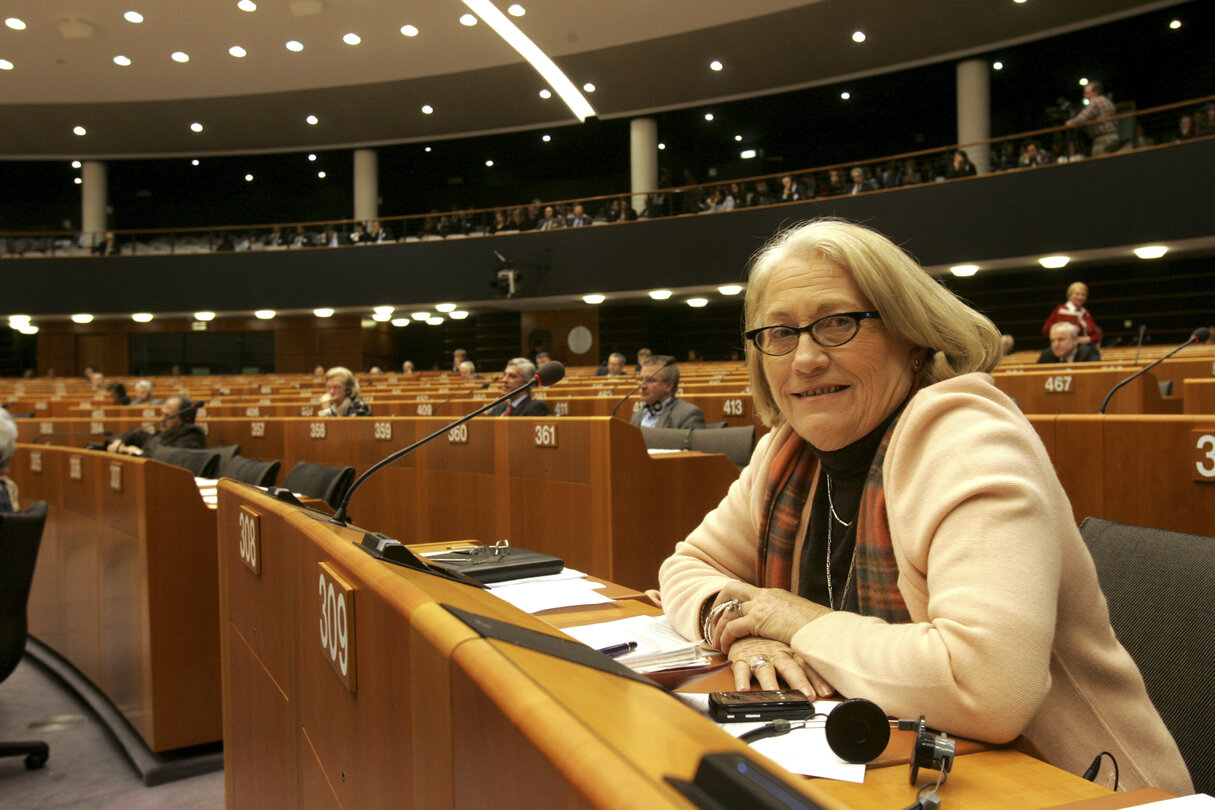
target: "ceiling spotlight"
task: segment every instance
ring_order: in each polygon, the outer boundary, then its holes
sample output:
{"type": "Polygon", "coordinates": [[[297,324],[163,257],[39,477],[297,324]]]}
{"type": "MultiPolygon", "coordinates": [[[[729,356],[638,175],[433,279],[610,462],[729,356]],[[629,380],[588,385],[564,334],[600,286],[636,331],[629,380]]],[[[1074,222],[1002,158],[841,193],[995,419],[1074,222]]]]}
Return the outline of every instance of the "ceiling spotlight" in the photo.
{"type": "Polygon", "coordinates": [[[317,308],[312,311],[314,315],[319,318],[328,318],[333,316],[335,311],[333,308],[329,308],[317,308]]]}
{"type": "Polygon", "coordinates": [[[448,314],[450,318],[456,320],[461,320],[465,319],[469,316],[469,312],[462,310],[455,310],[448,314]]]}
{"type": "Polygon", "coordinates": [[[93,319],[93,315],[85,313],[71,315],[71,319],[74,323],[81,324],[89,324],[93,319]]]}
{"type": "Polygon", "coordinates": [[[706,113],[704,116],[704,120],[708,122],[712,122],[715,117],[713,113],[706,113]]]}
{"type": "Polygon", "coordinates": [[[171,54],[171,59],[176,62],[181,63],[187,63],[190,59],[189,55],[182,51],[178,51],[171,54]]]}
{"type": "Polygon", "coordinates": [[[18,327],[18,331],[23,334],[28,335],[33,335],[39,333],[39,327],[35,326],[31,324],[25,324],[24,326],[18,327]]]}
{"type": "Polygon", "coordinates": [[[757,150],[753,149],[748,149],[740,152],[739,157],[744,160],[753,159],[757,157],[757,150]]]}
{"type": "Polygon", "coordinates": [[[866,36],[864,32],[857,30],[852,35],[852,40],[856,43],[862,43],[866,41],[866,36]]]}
{"type": "Polygon", "coordinates": [[[444,313],[451,313],[457,308],[455,304],[449,303],[442,303],[437,305],[436,305],[435,309],[439,312],[444,313]]]}
{"type": "Polygon", "coordinates": [[[1061,255],[1042,257],[1039,261],[1041,266],[1048,269],[1059,269],[1064,267],[1070,262],[1070,257],[1061,255]]]}
{"type": "Polygon", "coordinates": [[[654,290],[649,293],[650,297],[655,300],[666,300],[670,298],[673,292],[669,290],[654,290]]]}
{"type": "Polygon", "coordinates": [[[1136,256],[1141,259],[1148,260],[1161,258],[1166,254],[1168,250],[1167,246],[1159,245],[1154,246],[1146,246],[1137,248],[1133,251],[1136,256]]]}
{"type": "Polygon", "coordinates": [[[196,166],[200,165],[200,161],[197,159],[192,159],[191,164],[192,166],[196,166]]]}
{"type": "Polygon", "coordinates": [[[848,100],[852,97],[849,91],[842,91],[839,97],[843,100],[848,100]]]}
{"type": "Polygon", "coordinates": [[[269,320],[274,318],[276,314],[274,310],[266,309],[258,310],[254,312],[255,317],[261,320],[269,320]]]}
{"type": "Polygon", "coordinates": [[[551,135],[550,135],[546,133],[542,135],[541,140],[546,143],[550,142],[551,140],[551,135]]]}
{"type": "Polygon", "coordinates": [[[993,63],[993,69],[998,71],[1004,69],[1004,63],[1001,61],[997,61],[993,63]]]}
{"type": "Polygon", "coordinates": [[[315,153],[309,153],[307,157],[308,161],[313,162],[317,159],[317,157],[315,153]]]}
{"type": "Polygon", "coordinates": [[[1173,30],[1179,29],[1182,25],[1181,21],[1177,19],[1173,19],[1169,24],[1169,28],[1173,30]]]}
{"type": "Polygon", "coordinates": [[[70,165],[74,169],[81,169],[82,165],[81,161],[77,160],[73,160],[70,165]]]}
{"type": "Polygon", "coordinates": [[[408,318],[394,318],[389,322],[395,327],[404,327],[408,326],[412,321],[408,318]]]}
{"type": "Polygon", "coordinates": [[[388,322],[391,318],[391,313],[380,313],[376,312],[378,313],[373,314],[372,319],[377,322],[388,322]]]}
{"type": "Polygon", "coordinates": [[[343,36],[343,40],[346,44],[351,45],[357,45],[361,43],[361,37],[354,33],[348,33],[343,36]]]}
{"type": "Polygon", "coordinates": [[[1078,83],[1081,87],[1086,86],[1089,84],[1089,80],[1086,78],[1081,78],[1078,83]]]}
{"type": "Polygon", "coordinates": [[[722,62],[718,60],[714,60],[709,64],[710,69],[714,71],[719,71],[723,70],[724,66],[722,62]]]}
{"type": "Polygon", "coordinates": [[[592,93],[596,91],[596,87],[592,82],[588,82],[583,85],[583,90],[588,93],[592,93]]]}
{"type": "Polygon", "coordinates": [[[204,129],[203,124],[196,122],[190,124],[190,128],[193,132],[197,133],[201,133],[204,129]]]}
{"type": "Polygon", "coordinates": [[[5,70],[10,70],[14,69],[14,65],[11,61],[4,59],[0,59],[0,69],[5,70]]]}
{"type": "Polygon", "coordinates": [[[150,313],[135,313],[131,316],[133,321],[140,323],[146,323],[152,321],[154,316],[150,313]]]}
{"type": "Polygon", "coordinates": [[[251,0],[239,0],[237,6],[241,11],[250,12],[256,11],[257,7],[256,3],[251,0]]]}
{"type": "Polygon", "coordinates": [[[519,4],[515,3],[508,7],[507,12],[510,16],[520,17],[526,15],[526,10],[519,4]]]}
{"type": "Polygon", "coordinates": [[[543,99],[551,99],[552,93],[548,88],[544,88],[539,91],[539,97],[543,99]]]}
{"type": "Polygon", "coordinates": [[[77,177],[73,179],[74,184],[81,185],[83,181],[81,177],[77,177]]]}
{"type": "Polygon", "coordinates": [[[429,153],[433,151],[431,146],[428,146],[424,147],[424,152],[429,153]]]}
{"type": "Polygon", "coordinates": [[[601,294],[588,294],[581,297],[585,303],[595,305],[603,303],[605,300],[605,296],[601,294]]]}
{"type": "Polygon", "coordinates": [[[113,57],[113,61],[116,65],[123,66],[129,66],[132,64],[132,60],[128,57],[124,55],[117,55],[113,57]]]}
{"type": "Polygon", "coordinates": [[[439,316],[435,316],[426,320],[427,325],[436,326],[441,325],[445,319],[439,316]]]}
{"type": "Polygon", "coordinates": [[[428,115],[433,114],[434,110],[432,106],[428,104],[421,106],[421,113],[428,115]]]}
{"type": "Polygon", "coordinates": [[[238,46],[232,46],[228,51],[231,56],[238,58],[242,58],[247,55],[247,51],[241,46],[237,45],[238,46]]]}
{"type": "Polygon", "coordinates": [[[465,13],[459,19],[460,23],[467,27],[471,27],[477,25],[477,17],[469,13],[465,13]]]}
{"type": "Polygon", "coordinates": [[[26,29],[26,25],[24,21],[18,18],[10,17],[5,20],[6,26],[13,30],[21,31],[26,29]]]}
{"type": "Polygon", "coordinates": [[[395,309],[395,307],[387,305],[383,305],[379,306],[375,306],[372,311],[377,314],[391,314],[395,309]]]}
{"type": "Polygon", "coordinates": [[[717,288],[720,294],[729,296],[736,295],[742,292],[743,288],[741,285],[724,285],[717,288]]]}
{"type": "Polygon", "coordinates": [[[421,321],[425,321],[431,317],[429,311],[420,311],[412,313],[410,317],[414,320],[421,321]]]}
{"type": "Polygon", "coordinates": [[[419,35],[419,30],[415,25],[408,24],[401,27],[400,30],[401,34],[408,37],[415,37],[419,35]]]}
{"type": "Polygon", "coordinates": [[[31,316],[27,315],[22,315],[13,315],[9,316],[9,323],[11,328],[17,328],[22,325],[28,325],[31,320],[31,316]]]}
{"type": "Polygon", "coordinates": [[[962,264],[950,268],[951,273],[959,277],[969,277],[974,275],[979,270],[979,266],[974,264],[962,264]]]}
{"type": "Polygon", "coordinates": [[[664,142],[659,142],[657,145],[657,149],[661,151],[665,150],[666,147],[664,142]]]}
{"type": "Polygon", "coordinates": [[[123,16],[128,22],[135,24],[143,22],[144,18],[138,11],[126,11],[123,16]]]}
{"type": "Polygon", "coordinates": [[[317,176],[320,179],[324,179],[328,176],[326,172],[322,170],[323,171],[318,171],[317,176]]]}
{"type": "Polygon", "coordinates": [[[216,317],[216,313],[209,311],[202,311],[194,313],[195,320],[207,322],[212,320],[216,317]]]}
{"type": "Polygon", "coordinates": [[[494,161],[491,159],[487,159],[485,162],[485,166],[488,168],[494,166],[494,161]]]}
{"type": "Polygon", "coordinates": [[[295,52],[301,52],[303,49],[303,44],[295,40],[291,40],[285,43],[285,47],[290,51],[295,52]]]}
{"type": "Polygon", "coordinates": [[[733,139],[737,142],[742,142],[743,138],[740,134],[736,134],[733,139]]]}
{"type": "Polygon", "coordinates": [[[687,304],[691,307],[696,308],[706,307],[709,302],[707,298],[701,297],[695,297],[687,300],[687,304]]]}
{"type": "Polygon", "coordinates": [[[73,129],[73,133],[78,136],[83,136],[87,134],[87,130],[82,126],[75,126],[73,129]]]}
{"type": "Polygon", "coordinates": [[[310,114],[305,119],[307,124],[312,125],[317,125],[319,122],[319,118],[315,115],[310,114]]]}
{"type": "Polygon", "coordinates": [[[252,174],[245,174],[244,178],[246,182],[252,182],[254,179],[254,175],[252,174]]]}

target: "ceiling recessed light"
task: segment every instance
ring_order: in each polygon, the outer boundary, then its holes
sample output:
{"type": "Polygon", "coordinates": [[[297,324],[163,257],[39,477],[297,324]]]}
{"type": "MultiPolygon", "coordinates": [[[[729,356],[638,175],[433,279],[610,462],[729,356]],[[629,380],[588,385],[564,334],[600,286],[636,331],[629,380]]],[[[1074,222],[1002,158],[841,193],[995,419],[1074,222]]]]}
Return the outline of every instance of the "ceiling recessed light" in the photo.
{"type": "Polygon", "coordinates": [[[1089,84],[1089,80],[1083,77],[1079,80],[1078,84],[1083,87],[1083,86],[1087,86],[1089,84]]]}
{"type": "Polygon", "coordinates": [[[83,181],[81,177],[75,177],[73,180],[74,184],[81,185],[83,181]]]}
{"type": "Polygon", "coordinates": [[[488,168],[489,167],[493,167],[495,162],[491,159],[487,159],[485,162],[485,166],[488,168]]]}
{"type": "Polygon", "coordinates": [[[216,313],[209,311],[202,311],[194,313],[195,320],[200,321],[211,321],[216,317],[216,313]]]}
{"type": "Polygon", "coordinates": [[[655,300],[665,300],[670,298],[673,292],[669,290],[654,290],[649,293],[650,297],[655,300]]]}
{"type": "Polygon", "coordinates": [[[78,160],[73,160],[70,165],[74,169],[79,169],[82,167],[82,163],[78,160]]]}
{"type": "Polygon", "coordinates": [[[401,27],[400,30],[401,34],[408,37],[415,37],[419,35],[419,30],[415,25],[408,24],[401,27]]]}
{"type": "Polygon", "coordinates": [[[867,37],[864,32],[857,30],[852,35],[852,40],[856,43],[861,43],[865,42],[867,37]]]}
{"type": "Polygon", "coordinates": [[[425,321],[430,318],[430,313],[427,311],[412,312],[410,317],[414,320],[421,321],[425,321]]]}
{"type": "Polygon", "coordinates": [[[458,19],[462,24],[468,27],[476,26],[477,22],[477,17],[474,15],[469,13],[465,13],[458,19]]]}
{"type": "Polygon", "coordinates": [[[456,310],[449,313],[449,318],[457,320],[461,320],[465,319],[469,316],[469,312],[462,310],[456,310]]]}
{"type": "Polygon", "coordinates": [[[11,29],[20,31],[26,29],[26,25],[24,21],[18,18],[10,17],[5,20],[5,25],[11,29]]]}
{"type": "Polygon", "coordinates": [[[1064,267],[1070,262],[1070,257],[1062,255],[1041,257],[1039,260],[1040,265],[1048,269],[1059,269],[1064,267]]]}
{"type": "Polygon", "coordinates": [[[710,69],[714,71],[719,71],[723,70],[724,66],[722,62],[718,60],[714,60],[709,64],[710,69]]]}
{"type": "Polygon", "coordinates": [[[739,294],[744,288],[740,285],[724,285],[717,288],[719,293],[729,296],[739,294]]]}
{"type": "Polygon", "coordinates": [[[583,85],[583,90],[588,93],[592,93],[596,91],[596,87],[592,82],[588,82],[583,85]]]}
{"type": "Polygon", "coordinates": [[[262,320],[269,320],[274,318],[276,314],[275,310],[266,309],[258,310],[254,312],[255,317],[262,320]]]}
{"type": "Polygon", "coordinates": [[[435,316],[426,320],[426,324],[433,326],[441,325],[445,319],[439,316],[435,316]]]}
{"type": "Polygon", "coordinates": [[[975,275],[979,269],[979,266],[974,264],[962,264],[950,268],[951,273],[959,277],[969,277],[975,275]]]}
{"type": "Polygon", "coordinates": [[[136,24],[142,23],[144,19],[143,15],[136,11],[128,11],[123,14],[124,19],[131,23],[136,24]]]}
{"type": "Polygon", "coordinates": [[[324,179],[327,177],[327,173],[324,170],[318,171],[317,176],[320,179],[324,179]]]}
{"type": "Polygon", "coordinates": [[[24,326],[18,327],[18,331],[26,335],[33,335],[39,333],[39,327],[35,326],[31,324],[25,324],[24,326]]]}
{"type": "Polygon", "coordinates": [[[245,181],[248,182],[252,182],[254,179],[254,175],[250,173],[244,176],[245,181]]]}
{"type": "Polygon", "coordinates": [[[595,305],[603,303],[605,299],[605,296],[601,294],[588,294],[581,297],[585,303],[595,305]]]}
{"type": "Polygon", "coordinates": [[[661,142],[660,141],[657,145],[657,149],[661,151],[666,149],[665,143],[661,142]]]}
{"type": "Polygon", "coordinates": [[[742,142],[743,138],[740,134],[736,134],[733,139],[737,142],[742,142]]]}
{"type": "Polygon", "coordinates": [[[145,323],[152,321],[154,317],[152,313],[133,313],[131,317],[134,322],[145,323]]]}
{"type": "Polygon", "coordinates": [[[1173,19],[1169,24],[1169,29],[1176,30],[1182,27],[1182,22],[1177,19],[1173,19]]]}
{"type": "Polygon", "coordinates": [[[176,62],[181,63],[187,63],[190,59],[189,55],[184,52],[179,51],[171,53],[171,59],[176,62]]]}
{"type": "Polygon", "coordinates": [[[551,140],[551,135],[550,135],[546,133],[542,135],[541,140],[546,143],[550,142],[551,140]]]}
{"type": "Polygon", "coordinates": [[[81,324],[89,324],[93,319],[93,315],[87,313],[71,314],[71,319],[74,323],[81,324]]]}
{"type": "Polygon", "coordinates": [[[343,36],[343,40],[346,44],[351,45],[357,45],[361,43],[361,37],[354,33],[348,33],[343,36]]]}
{"type": "Polygon", "coordinates": [[[1136,248],[1133,252],[1138,258],[1146,260],[1162,258],[1168,251],[1167,246],[1159,245],[1154,246],[1147,246],[1136,248]]]}
{"type": "Polygon", "coordinates": [[[312,125],[317,125],[319,122],[319,118],[315,115],[308,115],[305,120],[307,124],[312,125]]]}
{"type": "Polygon", "coordinates": [[[408,318],[395,318],[390,321],[392,326],[399,327],[404,327],[408,326],[412,321],[408,318]]]}
{"type": "Polygon", "coordinates": [[[78,136],[83,136],[87,134],[87,130],[82,126],[75,126],[73,129],[73,133],[78,136]]]}
{"type": "Polygon", "coordinates": [[[747,150],[742,150],[739,154],[740,159],[746,160],[753,159],[757,157],[757,150],[753,149],[745,149],[747,150]]]}
{"type": "Polygon", "coordinates": [[[539,97],[546,100],[552,98],[552,93],[548,88],[543,88],[538,92],[539,97]]]}
{"type": "Polygon", "coordinates": [[[285,43],[285,47],[289,50],[293,52],[301,52],[303,49],[303,44],[295,40],[291,40],[285,43]]]}
{"type": "Polygon", "coordinates": [[[10,70],[14,69],[14,65],[11,61],[4,59],[0,59],[0,70],[10,70]]]}
{"type": "Polygon", "coordinates": [[[1004,63],[1001,61],[995,61],[993,64],[993,69],[998,71],[1004,69],[1004,63]]]}
{"type": "Polygon", "coordinates": [[[319,318],[327,318],[332,317],[335,311],[333,308],[321,307],[323,308],[317,308],[312,311],[314,315],[319,318]]]}
{"type": "Polygon", "coordinates": [[[197,159],[192,159],[191,164],[192,166],[196,166],[200,165],[200,161],[197,159]]]}
{"type": "Polygon", "coordinates": [[[424,152],[429,153],[433,152],[432,147],[429,146],[425,146],[427,147],[424,147],[424,152]]]}
{"type": "Polygon", "coordinates": [[[707,298],[701,297],[695,297],[688,299],[686,303],[691,307],[696,308],[706,307],[709,302],[707,298]]]}
{"type": "Polygon", "coordinates": [[[434,110],[432,106],[427,104],[421,107],[421,113],[428,115],[433,114],[434,110]]]}
{"type": "Polygon", "coordinates": [[[526,15],[526,11],[520,4],[516,3],[508,7],[507,11],[511,16],[520,17],[526,15]]]}
{"type": "Polygon", "coordinates": [[[311,162],[312,162],[316,161],[317,157],[315,153],[309,153],[307,156],[307,160],[311,162]]]}
{"type": "Polygon", "coordinates": [[[852,97],[849,91],[842,91],[839,97],[843,100],[848,100],[852,97]]]}
{"type": "Polygon", "coordinates": [[[706,113],[704,116],[704,120],[708,122],[712,122],[715,118],[714,113],[706,113]]]}
{"type": "Polygon", "coordinates": [[[448,313],[452,312],[457,308],[455,304],[449,303],[438,304],[435,308],[438,312],[444,313],[448,313]]]}
{"type": "Polygon", "coordinates": [[[384,305],[373,307],[373,312],[377,314],[391,314],[395,310],[395,306],[384,305]]]}
{"type": "Polygon", "coordinates": [[[242,47],[238,45],[230,47],[228,51],[231,56],[238,58],[242,58],[247,55],[247,51],[242,47]]]}
{"type": "Polygon", "coordinates": [[[239,0],[237,6],[241,11],[250,12],[256,11],[257,7],[256,3],[251,0],[239,0]]]}
{"type": "Polygon", "coordinates": [[[124,55],[117,55],[113,57],[113,61],[116,65],[123,66],[129,66],[132,64],[132,60],[128,57],[124,55]]]}
{"type": "Polygon", "coordinates": [[[391,313],[380,313],[378,312],[372,315],[372,320],[383,323],[391,320],[391,313]]]}
{"type": "Polygon", "coordinates": [[[190,128],[193,132],[197,133],[201,133],[204,128],[202,124],[198,122],[190,123],[190,128]]]}

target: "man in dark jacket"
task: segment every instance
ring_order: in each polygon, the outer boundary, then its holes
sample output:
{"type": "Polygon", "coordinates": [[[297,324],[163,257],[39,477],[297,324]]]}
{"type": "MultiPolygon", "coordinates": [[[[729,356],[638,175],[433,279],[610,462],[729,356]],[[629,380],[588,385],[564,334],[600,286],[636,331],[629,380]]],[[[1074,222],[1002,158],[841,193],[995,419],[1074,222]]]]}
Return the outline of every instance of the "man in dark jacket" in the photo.
{"type": "Polygon", "coordinates": [[[110,442],[106,449],[112,452],[121,452],[133,455],[144,455],[156,447],[174,447],[194,449],[206,449],[206,433],[194,423],[198,405],[184,395],[176,394],[167,398],[162,406],[162,419],[155,424],[125,432],[110,442]]]}

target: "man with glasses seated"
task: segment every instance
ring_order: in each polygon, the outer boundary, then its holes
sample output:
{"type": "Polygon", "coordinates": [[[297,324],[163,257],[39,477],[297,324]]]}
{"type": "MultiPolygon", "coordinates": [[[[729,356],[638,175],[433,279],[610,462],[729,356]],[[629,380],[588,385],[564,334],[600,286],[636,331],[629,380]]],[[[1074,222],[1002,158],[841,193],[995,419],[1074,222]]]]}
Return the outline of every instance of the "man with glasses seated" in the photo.
{"type": "Polygon", "coordinates": [[[633,414],[631,424],[649,428],[669,428],[682,429],[705,428],[705,420],[702,410],[693,404],[680,400],[674,395],[678,388],[680,374],[673,357],[662,355],[651,355],[644,360],[638,375],[642,382],[639,391],[643,406],[633,414]]]}

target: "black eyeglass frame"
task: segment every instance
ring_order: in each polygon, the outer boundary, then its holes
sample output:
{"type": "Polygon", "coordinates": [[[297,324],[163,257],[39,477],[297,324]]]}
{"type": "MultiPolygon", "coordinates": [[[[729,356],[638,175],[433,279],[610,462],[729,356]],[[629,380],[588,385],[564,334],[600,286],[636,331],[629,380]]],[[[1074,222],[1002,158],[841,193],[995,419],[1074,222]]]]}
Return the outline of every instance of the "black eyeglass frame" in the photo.
{"type": "Polygon", "coordinates": [[[873,311],[855,311],[853,312],[839,312],[826,315],[804,326],[798,327],[782,325],[776,325],[760,327],[744,332],[744,337],[752,343],[758,351],[765,355],[778,357],[786,355],[794,351],[802,333],[808,333],[817,344],[824,348],[834,348],[845,345],[854,339],[860,331],[862,321],[869,319],[881,319],[880,313],[873,311]],[[852,319],[855,323],[856,328],[852,335],[840,343],[826,344],[819,340],[813,331],[815,326],[825,320],[839,317],[846,317],[852,319]],[[761,347],[758,338],[763,333],[776,328],[792,330],[795,338],[789,350],[782,352],[774,352],[768,351],[761,347]]]}

